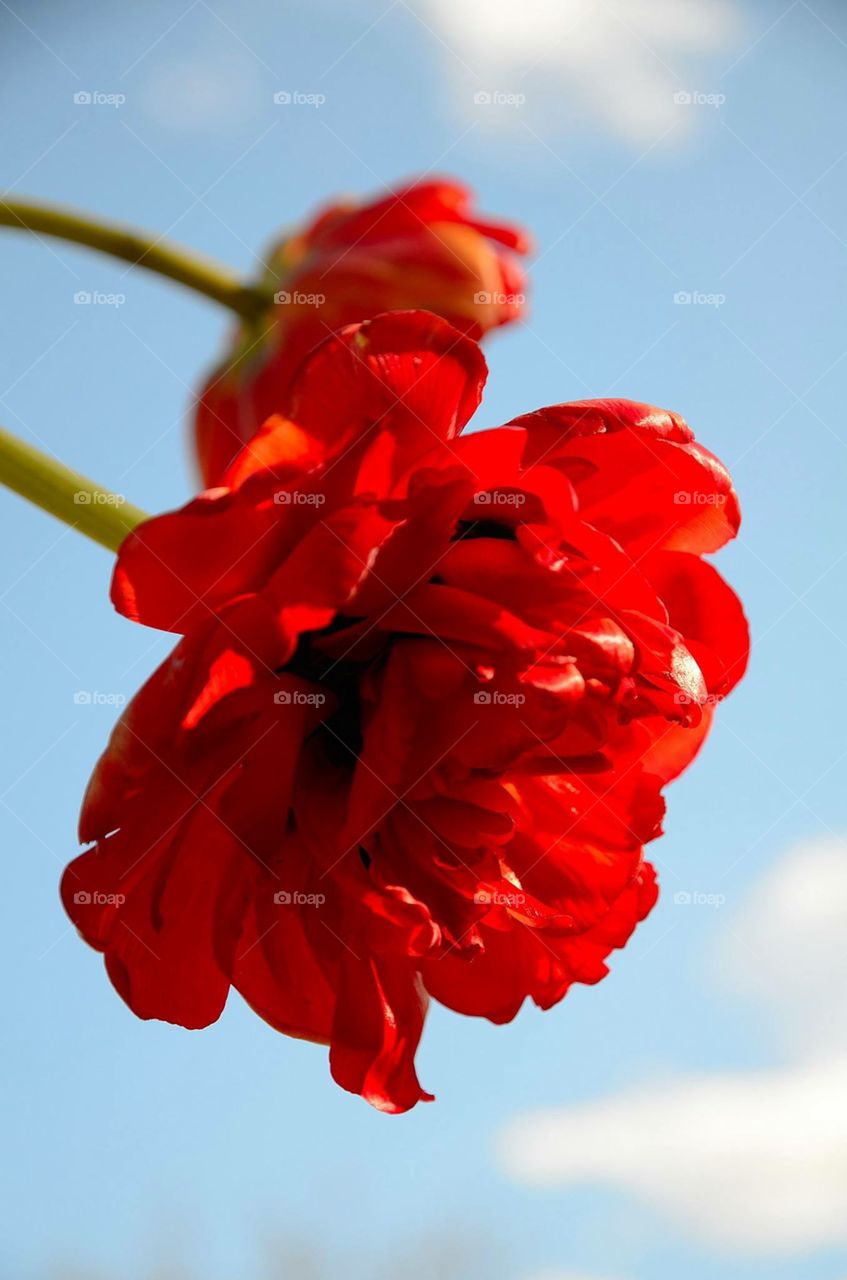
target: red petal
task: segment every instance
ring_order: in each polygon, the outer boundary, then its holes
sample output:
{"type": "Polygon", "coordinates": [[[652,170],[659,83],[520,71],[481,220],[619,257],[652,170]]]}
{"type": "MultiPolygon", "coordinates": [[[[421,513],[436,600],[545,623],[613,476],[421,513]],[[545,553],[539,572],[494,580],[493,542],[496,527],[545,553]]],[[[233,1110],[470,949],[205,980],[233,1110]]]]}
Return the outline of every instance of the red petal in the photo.
{"type": "Polygon", "coordinates": [[[303,849],[294,841],[287,846],[285,859],[276,876],[267,876],[260,882],[246,915],[232,983],[255,1011],[279,1031],[301,1038],[329,1043],[335,1006],[335,994],[316,954],[310,934],[304,927],[304,914],[321,909],[310,900],[298,899],[298,894],[315,896],[326,893],[328,881],[308,880],[309,860],[303,849]]]}
{"type": "Polygon", "coordinates": [[[106,967],[117,991],[138,1017],[160,1019],[195,1029],[216,1021],[225,1004],[250,884],[251,864],[247,855],[205,805],[196,805],[184,822],[167,829],[164,815],[157,845],[146,847],[147,831],[135,823],[79,857],[66,871],[62,888],[66,910],[85,938],[106,954],[106,967]]]}
{"type": "Polygon", "coordinates": [[[377,1109],[394,1114],[406,1111],[420,1101],[431,1101],[433,1097],[421,1088],[414,1068],[414,1058],[423,1028],[428,1000],[419,977],[411,965],[403,965],[400,961],[360,960],[346,955],[342,966],[332,1038],[330,1064],[333,1077],[343,1088],[362,1096],[377,1109]]]}
{"type": "Polygon", "coordinates": [[[243,446],[226,471],[222,483],[229,488],[238,488],[252,476],[270,471],[282,477],[288,475],[292,480],[306,475],[317,467],[325,458],[325,451],[318,442],[295,423],[275,414],[266,420],[249,442],[243,446]]]}
{"type": "Polygon", "coordinates": [[[528,435],[524,466],[563,465],[576,485],[582,517],[615,537],[635,558],[656,548],[699,552],[712,552],[736,535],[740,521],[738,502],[729,474],[717,458],[695,442],[691,430],[679,415],[636,402],[599,400],[552,406],[514,420],[510,425],[524,428],[528,435]]]}
{"type": "Polygon", "coordinates": [[[431,223],[459,222],[472,227],[484,235],[520,253],[527,253],[530,248],[529,238],[523,230],[511,224],[477,218],[472,211],[473,194],[469,188],[453,179],[429,177],[426,181],[412,180],[378,200],[351,207],[342,205],[331,206],[320,214],[310,230],[305,233],[312,246],[347,248],[352,244],[389,241],[398,236],[417,236],[431,223]]]}
{"type": "Polygon", "coordinates": [[[280,623],[287,635],[295,636],[307,630],[320,630],[331,622],[336,612],[344,607],[373,564],[378,549],[385,543],[395,526],[395,522],[385,519],[370,502],[363,501],[326,516],[308,533],[267,583],[267,595],[278,604],[280,623]]]}
{"type": "Polygon", "coordinates": [[[306,360],[294,382],[287,403],[286,414],[319,440],[336,443],[358,439],[376,428],[390,431],[402,438],[409,460],[431,448],[434,441],[450,438],[461,430],[479,404],[487,370],[479,346],[430,312],[390,312],[358,325],[351,325],[325,340],[306,360]]]}
{"type": "Polygon", "coordinates": [[[280,509],[270,504],[260,507],[245,502],[235,493],[210,490],[181,509],[144,522],[127,537],[120,548],[112,582],[111,597],[116,609],[129,619],[164,630],[186,633],[206,620],[227,601],[260,585],[279,553],[280,509]]]}
{"type": "Polygon", "coordinates": [[[668,608],[670,623],[683,637],[702,670],[710,695],[725,696],[744,675],[749,657],[749,629],[739,599],[712,565],[693,555],[681,552],[662,552],[646,559],[641,566],[668,608]]]}

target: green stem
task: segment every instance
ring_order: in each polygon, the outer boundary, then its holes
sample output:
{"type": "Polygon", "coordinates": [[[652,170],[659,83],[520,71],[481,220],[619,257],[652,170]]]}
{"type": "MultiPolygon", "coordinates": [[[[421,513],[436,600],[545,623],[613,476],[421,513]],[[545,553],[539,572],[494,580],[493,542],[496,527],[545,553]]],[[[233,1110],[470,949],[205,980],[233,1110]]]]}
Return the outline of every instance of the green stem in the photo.
{"type": "Polygon", "coordinates": [[[129,532],[148,517],[143,511],[129,503],[122,496],[102,488],[35,447],[19,439],[0,426],[0,482],[45,511],[112,551],[116,551],[129,532]]]}
{"type": "Polygon", "coordinates": [[[120,224],[97,219],[78,211],[0,197],[0,225],[50,236],[93,248],[171,279],[226,306],[243,318],[250,319],[268,305],[268,298],[261,288],[247,284],[227,268],[157,237],[120,224]]]}

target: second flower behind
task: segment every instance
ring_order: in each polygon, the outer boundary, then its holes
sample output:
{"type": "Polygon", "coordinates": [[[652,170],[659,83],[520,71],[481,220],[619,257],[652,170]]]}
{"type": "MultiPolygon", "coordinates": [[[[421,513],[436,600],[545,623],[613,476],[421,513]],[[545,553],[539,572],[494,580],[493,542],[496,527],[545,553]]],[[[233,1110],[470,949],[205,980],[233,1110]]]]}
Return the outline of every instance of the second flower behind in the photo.
{"type": "Polygon", "coordinates": [[[389,310],[427,309],[478,340],[491,329],[518,319],[525,305],[526,278],[517,258],[529,248],[528,236],[517,227],[480,218],[473,209],[471,192],[452,180],[415,181],[372,202],[335,204],[322,211],[308,226],[282,239],[268,254],[265,282],[275,301],[255,323],[242,326],[227,360],[211,375],[197,405],[194,443],[205,484],[218,484],[228,464],[268,417],[283,408],[292,377],[308,352],[333,331],[389,310]]]}

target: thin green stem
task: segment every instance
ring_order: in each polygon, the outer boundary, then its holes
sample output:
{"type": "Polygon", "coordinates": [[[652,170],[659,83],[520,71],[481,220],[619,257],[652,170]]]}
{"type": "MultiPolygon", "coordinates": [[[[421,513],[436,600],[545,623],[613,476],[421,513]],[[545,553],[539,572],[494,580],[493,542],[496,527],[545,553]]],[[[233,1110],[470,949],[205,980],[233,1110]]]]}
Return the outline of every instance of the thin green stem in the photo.
{"type": "Polygon", "coordinates": [[[127,502],[123,496],[102,488],[35,447],[19,439],[0,426],[0,483],[111,551],[116,551],[129,532],[148,517],[143,511],[127,502]]]}
{"type": "Polygon", "coordinates": [[[164,276],[206,296],[227,307],[245,319],[251,319],[270,303],[266,291],[260,287],[246,283],[227,268],[155,236],[124,225],[95,218],[80,211],[0,197],[0,225],[53,237],[92,248],[164,276]]]}

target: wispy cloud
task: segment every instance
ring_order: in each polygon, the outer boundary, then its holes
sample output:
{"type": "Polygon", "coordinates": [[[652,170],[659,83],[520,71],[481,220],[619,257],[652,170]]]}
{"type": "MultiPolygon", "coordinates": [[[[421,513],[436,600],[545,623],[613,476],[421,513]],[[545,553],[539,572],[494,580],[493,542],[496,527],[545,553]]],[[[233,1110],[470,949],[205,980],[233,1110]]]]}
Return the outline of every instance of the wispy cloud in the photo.
{"type": "Polygon", "coordinates": [[[719,89],[719,68],[708,69],[707,56],[728,47],[741,26],[735,4],[727,0],[520,0],[412,0],[417,12],[428,14],[443,44],[448,66],[456,77],[458,102],[480,121],[502,126],[529,117],[542,118],[547,135],[599,125],[638,146],[649,145],[677,124],[682,131],[695,117],[698,104],[708,111],[707,98],[719,89]],[[475,77],[477,90],[502,97],[476,102],[469,77],[475,77]]]}
{"type": "Polygon", "coordinates": [[[788,1052],[806,1057],[830,1050],[847,1050],[847,841],[832,837],[809,842],[789,851],[761,881],[720,941],[712,966],[729,989],[757,1001],[769,1015],[788,1052]]]}
{"type": "Polygon", "coordinates": [[[847,841],[829,839],[795,847],[763,877],[724,935],[712,968],[757,999],[793,1038],[793,1064],[767,1070],[687,1076],[661,1080],[586,1103],[517,1117],[501,1134],[499,1148],[505,1167],[515,1178],[536,1185],[587,1184],[617,1188],[669,1216],[684,1229],[724,1248],[762,1252],[803,1251],[847,1242],[847,1031],[844,1024],[846,960],[843,927],[847,910],[847,841]]]}
{"type": "Polygon", "coordinates": [[[500,1146],[506,1166],[515,1177],[536,1185],[580,1183],[614,1186],[661,1210],[705,1240],[753,1250],[802,1249],[847,1242],[844,1206],[847,1201],[847,1058],[781,1070],[665,1081],[588,1104],[519,1118],[504,1133],[500,1146]]]}

